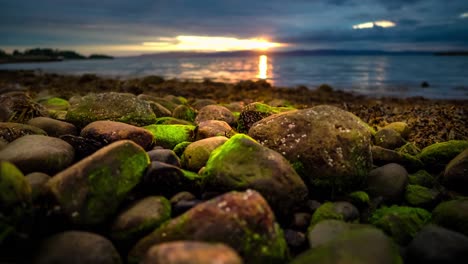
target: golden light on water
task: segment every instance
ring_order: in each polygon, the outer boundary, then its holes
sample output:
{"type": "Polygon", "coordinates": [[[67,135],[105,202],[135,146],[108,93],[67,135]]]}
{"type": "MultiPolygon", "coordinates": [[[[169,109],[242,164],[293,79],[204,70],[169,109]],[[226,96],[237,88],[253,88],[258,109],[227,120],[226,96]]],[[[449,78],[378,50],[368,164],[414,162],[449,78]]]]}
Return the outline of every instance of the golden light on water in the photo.
{"type": "Polygon", "coordinates": [[[261,55],[260,57],[259,55],[258,71],[259,69],[258,75],[257,77],[261,79],[266,79],[268,78],[267,74],[268,70],[268,57],[265,55],[261,55]]]}
{"type": "Polygon", "coordinates": [[[152,42],[143,42],[142,45],[145,48],[151,48],[155,51],[219,51],[259,50],[267,50],[271,48],[275,48],[285,46],[285,44],[281,43],[271,42],[263,38],[242,39],[230,37],[194,36],[185,36],[181,35],[174,38],[158,38],[158,41],[152,42]]]}

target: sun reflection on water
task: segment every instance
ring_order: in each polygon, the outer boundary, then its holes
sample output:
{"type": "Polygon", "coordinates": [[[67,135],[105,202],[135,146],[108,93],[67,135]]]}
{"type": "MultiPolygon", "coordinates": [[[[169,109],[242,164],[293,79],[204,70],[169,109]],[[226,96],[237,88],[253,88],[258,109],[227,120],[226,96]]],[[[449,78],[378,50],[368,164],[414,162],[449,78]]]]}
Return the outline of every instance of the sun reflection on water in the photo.
{"type": "Polygon", "coordinates": [[[264,79],[265,81],[268,77],[268,57],[265,55],[261,55],[259,56],[258,71],[258,76],[256,76],[260,79],[264,79]]]}

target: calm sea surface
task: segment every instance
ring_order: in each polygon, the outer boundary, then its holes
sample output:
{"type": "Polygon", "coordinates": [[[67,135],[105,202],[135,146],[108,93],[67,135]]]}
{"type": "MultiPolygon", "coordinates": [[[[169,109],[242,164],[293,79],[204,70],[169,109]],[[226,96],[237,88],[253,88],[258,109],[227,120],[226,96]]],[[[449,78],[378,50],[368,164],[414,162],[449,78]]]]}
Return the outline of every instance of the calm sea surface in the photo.
{"type": "Polygon", "coordinates": [[[11,64],[0,65],[0,69],[38,69],[48,72],[71,74],[93,73],[98,75],[125,78],[137,77],[149,75],[157,75],[169,78],[200,80],[207,78],[217,81],[234,82],[241,80],[249,80],[265,79],[276,86],[285,86],[292,87],[303,85],[313,88],[323,83],[327,83],[336,89],[346,90],[373,96],[388,96],[403,97],[422,96],[430,98],[468,99],[468,57],[421,56],[270,56],[239,57],[162,58],[148,57],[119,58],[112,60],[71,61],[43,63],[11,64]],[[420,87],[423,81],[428,82],[430,86],[426,88],[420,87]]]}

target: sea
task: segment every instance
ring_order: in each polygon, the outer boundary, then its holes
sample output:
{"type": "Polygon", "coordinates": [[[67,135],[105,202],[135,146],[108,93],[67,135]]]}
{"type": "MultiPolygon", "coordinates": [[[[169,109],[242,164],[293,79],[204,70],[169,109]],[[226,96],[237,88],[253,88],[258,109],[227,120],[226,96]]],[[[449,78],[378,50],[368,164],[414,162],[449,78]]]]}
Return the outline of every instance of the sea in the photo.
{"type": "Polygon", "coordinates": [[[374,97],[381,97],[386,96],[403,98],[412,97],[422,97],[436,99],[457,99],[464,100],[468,99],[468,56],[401,55],[334,55],[294,56],[260,54],[245,56],[175,57],[144,56],[116,58],[112,60],[84,60],[38,63],[4,64],[0,65],[0,69],[27,69],[53,73],[81,75],[87,73],[101,76],[125,79],[152,75],[156,75],[169,79],[201,81],[208,79],[215,81],[236,83],[242,80],[265,80],[275,86],[282,87],[290,87],[305,86],[312,89],[323,84],[327,84],[337,90],[349,91],[374,97]]]}

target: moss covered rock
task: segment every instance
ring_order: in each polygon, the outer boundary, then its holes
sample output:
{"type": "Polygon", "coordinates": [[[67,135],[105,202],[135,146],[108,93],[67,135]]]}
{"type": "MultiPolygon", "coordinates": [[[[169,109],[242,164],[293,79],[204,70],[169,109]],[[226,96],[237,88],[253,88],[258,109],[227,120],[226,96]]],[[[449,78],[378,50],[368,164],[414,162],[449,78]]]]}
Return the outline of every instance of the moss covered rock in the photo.
{"type": "Polygon", "coordinates": [[[69,102],[67,100],[57,97],[53,97],[42,101],[40,101],[40,104],[50,110],[68,110],[68,109],[70,106],[69,102]]]}
{"type": "Polygon", "coordinates": [[[308,230],[311,230],[317,224],[322,221],[331,219],[345,221],[353,222],[358,221],[359,213],[357,209],[351,204],[347,202],[326,202],[317,209],[312,216],[310,225],[308,230]]]}
{"type": "Polygon", "coordinates": [[[204,167],[210,156],[213,150],[214,150],[226,142],[229,139],[221,135],[216,137],[212,137],[196,141],[189,145],[187,147],[184,151],[182,157],[182,164],[185,168],[189,170],[198,172],[202,167],[204,167]]]}
{"type": "Polygon", "coordinates": [[[380,146],[387,149],[395,149],[405,144],[405,142],[401,135],[396,131],[392,129],[384,128],[378,131],[374,136],[375,145],[380,146]]]}
{"type": "Polygon", "coordinates": [[[237,124],[237,130],[242,133],[247,133],[252,125],[256,122],[271,115],[283,112],[294,110],[294,108],[290,107],[273,107],[269,105],[258,102],[253,103],[249,104],[243,108],[239,116],[237,124]]]}
{"type": "Polygon", "coordinates": [[[406,153],[388,149],[383,148],[379,146],[372,146],[371,150],[372,152],[372,156],[374,165],[378,166],[382,166],[391,163],[395,163],[399,164],[403,166],[410,172],[414,172],[423,168],[424,164],[416,157],[412,155],[406,153]]]}
{"type": "Polygon", "coordinates": [[[39,135],[28,135],[17,139],[9,144],[0,151],[0,160],[5,160],[14,163],[23,173],[38,172],[42,172],[52,174],[56,173],[66,168],[73,162],[75,154],[74,148],[66,142],[58,138],[39,135]]]}
{"type": "Polygon", "coordinates": [[[408,179],[409,177],[409,184],[411,184],[423,186],[429,188],[435,187],[434,186],[436,182],[436,178],[425,170],[420,170],[416,172],[415,173],[409,174],[408,179]]]}
{"type": "Polygon", "coordinates": [[[237,134],[231,138],[220,147],[213,151],[202,174],[205,191],[223,191],[254,189],[261,193],[265,198],[278,216],[285,216],[296,206],[300,204],[306,197],[308,192],[304,183],[285,158],[278,153],[261,145],[251,138],[243,134],[237,134]]]}
{"type": "Polygon", "coordinates": [[[468,148],[468,140],[451,140],[446,142],[436,143],[431,145],[424,148],[421,152],[417,157],[424,163],[425,167],[438,172],[444,169],[447,164],[459,154],[468,148]]]}
{"type": "Polygon", "coordinates": [[[193,142],[195,137],[196,131],[196,127],[191,125],[150,125],[143,128],[147,129],[153,136],[155,141],[155,145],[162,146],[163,148],[172,149],[178,144],[185,141],[193,142]]]}
{"type": "Polygon", "coordinates": [[[197,114],[196,110],[189,106],[185,105],[178,105],[174,110],[172,114],[172,117],[179,119],[184,120],[191,122],[194,122],[195,118],[197,115],[197,114]]]}
{"type": "Polygon", "coordinates": [[[111,237],[118,241],[130,242],[136,239],[138,239],[152,231],[158,227],[164,222],[170,219],[171,213],[171,207],[169,202],[165,197],[159,196],[150,196],[138,201],[137,201],[121,212],[111,226],[111,237]]]}
{"type": "Polygon", "coordinates": [[[465,195],[468,195],[468,149],[467,149],[461,153],[454,158],[446,167],[443,177],[442,181],[444,185],[452,190],[455,190],[465,195]]]}
{"type": "Polygon", "coordinates": [[[38,127],[31,125],[23,124],[19,123],[5,122],[0,122],[0,139],[2,139],[6,141],[7,142],[11,142],[23,136],[28,135],[47,135],[47,133],[42,129],[38,127]]]}
{"type": "Polygon", "coordinates": [[[351,113],[332,106],[323,105],[308,109],[288,112],[275,115],[265,118],[253,125],[249,131],[249,135],[263,145],[279,152],[289,160],[308,185],[316,192],[320,192],[328,196],[342,192],[348,192],[363,187],[372,165],[371,146],[371,134],[364,122],[351,113]]]}
{"type": "Polygon", "coordinates": [[[103,143],[103,145],[107,145],[116,141],[127,139],[133,141],[145,149],[149,149],[153,143],[153,136],[148,130],[121,122],[109,121],[96,121],[89,124],[81,130],[80,136],[98,141],[103,143]]]}
{"type": "Polygon", "coordinates": [[[405,246],[424,226],[430,222],[431,218],[431,213],[423,209],[403,206],[392,206],[390,207],[383,207],[375,211],[369,219],[370,223],[383,230],[389,235],[398,243],[405,246]]]}
{"type": "Polygon", "coordinates": [[[259,193],[251,190],[243,192],[231,192],[198,205],[178,217],[171,220],[138,242],[130,252],[128,262],[135,263],[142,259],[149,248],[157,244],[170,241],[189,240],[224,243],[236,250],[246,263],[286,263],[288,251],[282,231],[276,223],[274,215],[267,203],[259,193]]]}
{"type": "Polygon", "coordinates": [[[336,238],[325,244],[316,248],[310,249],[297,257],[289,264],[307,264],[311,263],[332,264],[344,263],[355,264],[365,263],[368,264],[401,264],[402,260],[398,248],[393,241],[380,230],[369,226],[365,226],[358,228],[354,228],[341,232],[336,238]]]}
{"type": "Polygon", "coordinates": [[[407,139],[411,131],[411,130],[407,123],[403,122],[392,122],[384,127],[384,129],[390,129],[395,131],[399,133],[403,138],[407,139]]]}
{"type": "Polygon", "coordinates": [[[445,227],[452,230],[457,231],[464,234],[464,235],[468,236],[468,198],[464,198],[440,203],[432,212],[433,216],[433,220],[435,224],[445,227]]]}
{"type": "Polygon", "coordinates": [[[193,125],[193,123],[192,122],[176,118],[170,116],[168,117],[161,117],[157,118],[154,124],[167,125],[193,125]]]}
{"type": "Polygon", "coordinates": [[[100,120],[108,120],[126,123],[137,126],[142,126],[151,124],[156,121],[156,116],[152,110],[150,105],[148,102],[139,99],[135,96],[131,94],[109,92],[111,93],[91,94],[82,97],[71,104],[66,116],[66,121],[74,124],[79,127],[83,127],[92,122],[100,120]]]}
{"type": "Polygon", "coordinates": [[[48,188],[65,215],[69,217],[73,223],[84,225],[91,225],[103,223],[110,216],[115,213],[118,207],[129,191],[131,191],[139,182],[144,172],[149,164],[149,158],[146,152],[142,148],[132,141],[128,140],[123,140],[111,144],[99,150],[93,154],[54,176],[47,184],[48,188]]]}
{"type": "Polygon", "coordinates": [[[411,185],[407,185],[405,193],[405,199],[408,204],[412,206],[424,208],[430,208],[434,206],[437,202],[438,198],[440,195],[438,191],[430,189],[429,188],[417,185],[413,185],[409,184],[411,185]]]}

